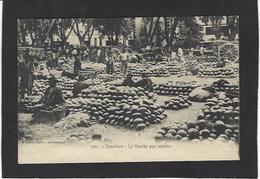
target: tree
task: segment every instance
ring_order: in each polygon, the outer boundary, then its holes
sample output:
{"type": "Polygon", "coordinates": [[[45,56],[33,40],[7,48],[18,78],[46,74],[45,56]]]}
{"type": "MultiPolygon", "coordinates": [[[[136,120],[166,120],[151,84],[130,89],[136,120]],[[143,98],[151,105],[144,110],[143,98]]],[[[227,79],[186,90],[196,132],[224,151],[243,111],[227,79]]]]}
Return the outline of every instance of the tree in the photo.
{"type": "Polygon", "coordinates": [[[213,27],[213,30],[214,34],[216,37],[216,39],[219,39],[221,35],[221,27],[224,20],[226,20],[226,24],[228,28],[228,31],[226,35],[227,35],[229,40],[233,41],[235,38],[236,34],[238,34],[239,28],[239,17],[237,16],[204,16],[199,18],[207,25],[210,21],[213,27]]]}
{"type": "Polygon", "coordinates": [[[125,41],[130,38],[134,38],[134,34],[135,28],[134,30],[135,25],[134,20],[133,18],[124,18],[123,17],[122,22],[120,29],[120,33],[123,37],[123,41],[125,45],[125,41]]]}
{"type": "Polygon", "coordinates": [[[55,21],[53,27],[53,33],[57,35],[60,39],[63,45],[65,45],[67,41],[67,40],[71,33],[74,25],[76,23],[71,19],[55,19],[55,21]]]}
{"type": "Polygon", "coordinates": [[[163,39],[165,39],[167,44],[166,46],[169,47],[171,47],[173,43],[173,42],[176,38],[176,30],[179,24],[179,22],[183,19],[180,17],[164,17],[164,31],[162,33],[163,39]]]}
{"type": "Polygon", "coordinates": [[[230,41],[234,41],[236,36],[237,33],[238,35],[239,31],[239,17],[237,16],[226,16],[226,22],[229,29],[229,39],[230,41]]]}
{"type": "Polygon", "coordinates": [[[73,24],[72,29],[73,31],[76,35],[77,36],[80,43],[81,48],[82,47],[84,43],[86,37],[88,37],[89,40],[91,40],[95,27],[95,18],[75,18],[77,19],[73,19],[73,24]]]}
{"type": "Polygon", "coordinates": [[[207,26],[210,21],[211,23],[213,32],[217,40],[220,39],[221,35],[221,26],[223,19],[224,21],[224,16],[203,16],[199,18],[203,21],[201,22],[204,22],[207,26]]]}
{"type": "Polygon", "coordinates": [[[96,24],[98,31],[104,36],[105,34],[108,38],[108,40],[114,44],[118,44],[119,38],[120,34],[121,35],[126,39],[128,38],[133,30],[133,21],[129,18],[99,18],[101,19],[97,19],[96,24]]]}
{"type": "Polygon", "coordinates": [[[195,17],[184,17],[180,23],[180,28],[179,33],[181,40],[183,40],[185,48],[195,48],[200,42],[202,38],[202,34],[200,33],[201,29],[201,27],[196,21],[195,17]]]}
{"type": "Polygon", "coordinates": [[[146,41],[147,45],[151,45],[153,43],[154,37],[156,33],[159,29],[159,25],[160,19],[162,17],[143,17],[142,19],[143,27],[141,33],[141,37],[142,35],[145,39],[145,43],[146,41]]]}
{"type": "Polygon", "coordinates": [[[17,25],[18,29],[17,27],[18,32],[17,33],[17,37],[18,45],[25,46],[26,46],[27,42],[26,44],[27,27],[26,20],[22,19],[18,19],[17,21],[17,25]]]}
{"type": "Polygon", "coordinates": [[[47,39],[51,38],[52,33],[53,25],[55,21],[55,19],[26,19],[25,22],[26,20],[28,34],[30,37],[32,42],[32,46],[42,46],[47,39]]]}

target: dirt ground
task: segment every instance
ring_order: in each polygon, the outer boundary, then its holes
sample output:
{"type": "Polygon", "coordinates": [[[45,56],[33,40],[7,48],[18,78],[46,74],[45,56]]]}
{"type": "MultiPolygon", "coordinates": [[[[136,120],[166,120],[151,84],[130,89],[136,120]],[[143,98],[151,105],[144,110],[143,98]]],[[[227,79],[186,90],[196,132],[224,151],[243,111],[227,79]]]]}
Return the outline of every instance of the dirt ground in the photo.
{"type": "MultiPolygon", "coordinates": [[[[177,111],[170,110],[166,110],[168,117],[159,124],[152,125],[148,127],[141,131],[130,130],[120,126],[113,126],[105,124],[99,124],[97,123],[87,128],[83,127],[76,128],[66,131],[61,130],[63,129],[55,128],[53,123],[45,124],[34,124],[30,125],[30,129],[32,133],[33,138],[31,142],[35,141],[35,142],[39,141],[43,142],[58,141],[65,141],[72,135],[80,135],[91,136],[94,134],[101,134],[104,139],[114,142],[118,140],[122,140],[126,139],[134,141],[141,138],[144,140],[153,140],[156,133],[163,127],[175,127],[183,125],[186,122],[191,122],[196,121],[199,111],[203,105],[203,103],[193,103],[189,108],[177,111]]],[[[32,120],[32,114],[19,113],[19,120],[24,121],[28,121],[32,120]]],[[[162,99],[160,102],[164,101],[162,99]]]]}
{"type": "MultiPolygon", "coordinates": [[[[143,130],[139,132],[131,130],[118,126],[113,126],[102,124],[95,124],[87,128],[82,127],[65,131],[61,129],[53,127],[55,125],[51,123],[47,124],[36,124],[30,125],[30,129],[32,132],[32,138],[31,142],[36,141],[66,141],[73,134],[77,135],[82,134],[86,136],[86,137],[91,136],[94,134],[101,134],[104,139],[111,141],[122,140],[126,139],[131,140],[135,140],[139,138],[150,140],[152,140],[157,131],[163,127],[175,127],[179,125],[182,125],[186,122],[190,122],[195,121],[200,110],[204,103],[193,103],[188,109],[177,110],[179,111],[166,110],[168,117],[160,124],[152,125],[143,130]]],[[[153,77],[152,81],[156,84],[164,83],[170,81],[185,81],[183,82],[192,81],[196,81],[198,85],[201,84],[210,84],[218,79],[214,78],[202,78],[191,76],[184,76],[180,77],[174,76],[168,77],[153,77]]],[[[28,121],[32,120],[32,114],[18,113],[18,121],[28,121]]],[[[165,100],[170,97],[164,96],[160,96],[156,102],[159,105],[163,104],[165,100]]],[[[230,78],[232,79],[226,79],[232,84],[238,84],[238,78],[230,78]]]]}

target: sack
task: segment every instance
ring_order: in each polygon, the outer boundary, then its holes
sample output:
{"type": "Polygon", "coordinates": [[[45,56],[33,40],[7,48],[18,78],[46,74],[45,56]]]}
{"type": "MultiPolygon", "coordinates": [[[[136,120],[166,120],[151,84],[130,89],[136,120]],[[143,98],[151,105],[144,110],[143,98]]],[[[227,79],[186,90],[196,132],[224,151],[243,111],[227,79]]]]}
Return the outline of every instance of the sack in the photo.
{"type": "Polygon", "coordinates": [[[202,102],[206,101],[206,99],[210,98],[212,95],[213,94],[208,91],[203,89],[203,87],[197,87],[199,88],[195,88],[194,91],[193,89],[189,95],[190,100],[196,102],[202,102]]]}

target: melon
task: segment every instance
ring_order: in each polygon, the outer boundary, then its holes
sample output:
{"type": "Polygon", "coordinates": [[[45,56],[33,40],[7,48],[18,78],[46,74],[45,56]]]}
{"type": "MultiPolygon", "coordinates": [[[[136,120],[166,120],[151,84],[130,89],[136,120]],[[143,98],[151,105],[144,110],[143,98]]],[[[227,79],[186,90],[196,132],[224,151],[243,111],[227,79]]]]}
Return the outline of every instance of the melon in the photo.
{"type": "Polygon", "coordinates": [[[177,140],[181,140],[182,138],[183,137],[179,135],[175,135],[174,139],[177,140]]]}
{"type": "Polygon", "coordinates": [[[136,126],[136,130],[140,131],[141,130],[142,130],[147,126],[143,123],[141,123],[136,126]]]}
{"type": "Polygon", "coordinates": [[[195,139],[199,138],[199,131],[198,130],[194,128],[190,128],[188,131],[189,137],[191,139],[195,139]]]}
{"type": "Polygon", "coordinates": [[[144,122],[143,119],[139,118],[135,118],[137,119],[133,119],[135,120],[133,121],[135,124],[139,124],[144,122]]]}
{"type": "Polygon", "coordinates": [[[215,122],[215,129],[218,134],[223,133],[225,131],[226,127],[224,122],[219,120],[215,122]]]}
{"type": "Polygon", "coordinates": [[[174,136],[168,133],[164,136],[166,138],[164,139],[173,140],[174,138],[174,136]]]}
{"type": "Polygon", "coordinates": [[[199,120],[197,123],[197,124],[199,127],[199,129],[203,129],[207,126],[207,122],[206,121],[202,119],[203,120],[199,120]]]}
{"type": "Polygon", "coordinates": [[[208,129],[204,129],[200,131],[200,134],[203,139],[204,137],[204,139],[209,137],[210,135],[210,131],[208,129]]]}
{"type": "Polygon", "coordinates": [[[224,135],[227,135],[229,137],[233,136],[233,131],[230,129],[226,129],[224,133],[226,134],[224,135]]]}
{"type": "Polygon", "coordinates": [[[187,132],[185,130],[181,129],[177,131],[177,135],[179,135],[183,137],[186,137],[187,136],[187,132]]]}
{"type": "Polygon", "coordinates": [[[162,134],[158,134],[155,136],[155,140],[158,141],[159,141],[163,139],[163,135],[162,134]]]}
{"type": "Polygon", "coordinates": [[[167,133],[171,134],[171,135],[175,136],[177,132],[175,132],[177,131],[173,129],[169,129],[167,133]]]}
{"type": "Polygon", "coordinates": [[[162,129],[157,132],[158,133],[164,135],[166,134],[166,131],[162,129]]]}
{"type": "Polygon", "coordinates": [[[222,134],[217,137],[219,138],[225,138],[223,139],[228,140],[229,137],[227,135],[223,134],[222,134]]]}
{"type": "Polygon", "coordinates": [[[184,137],[180,140],[182,141],[186,142],[184,141],[189,141],[189,138],[188,137],[184,137]]]}

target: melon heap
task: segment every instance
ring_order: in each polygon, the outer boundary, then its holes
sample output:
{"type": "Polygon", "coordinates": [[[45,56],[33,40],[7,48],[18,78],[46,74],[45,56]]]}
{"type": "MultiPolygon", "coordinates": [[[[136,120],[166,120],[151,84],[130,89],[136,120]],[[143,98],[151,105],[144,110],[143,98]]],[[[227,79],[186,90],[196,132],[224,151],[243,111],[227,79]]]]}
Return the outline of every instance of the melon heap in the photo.
{"type": "Polygon", "coordinates": [[[40,97],[38,96],[26,96],[28,97],[24,97],[26,98],[21,100],[19,106],[18,104],[19,109],[17,109],[21,112],[28,113],[32,113],[33,111],[33,107],[40,99],[40,97]]]}
{"type": "Polygon", "coordinates": [[[198,119],[203,119],[214,122],[218,120],[220,120],[228,124],[234,124],[238,125],[239,123],[239,99],[236,97],[232,99],[227,97],[224,94],[223,96],[215,97],[212,98],[207,100],[199,115],[198,119]]]}
{"type": "Polygon", "coordinates": [[[222,78],[235,78],[236,76],[236,75],[232,69],[230,68],[207,68],[205,69],[201,69],[198,74],[199,77],[205,77],[222,78]]]}
{"type": "Polygon", "coordinates": [[[154,87],[154,92],[160,95],[187,95],[187,97],[194,87],[191,84],[181,85],[170,83],[164,83],[154,87]]]}
{"type": "Polygon", "coordinates": [[[70,111],[76,112],[81,111],[88,113],[90,116],[91,120],[99,121],[99,123],[104,123],[112,125],[117,125],[126,127],[130,129],[142,130],[143,129],[151,124],[161,123],[160,122],[167,117],[163,109],[156,105],[154,105],[154,94],[147,92],[142,88],[128,87],[122,87],[124,86],[117,87],[109,85],[103,86],[96,85],[82,91],[82,93],[79,98],[66,100],[70,111]]]}
{"type": "Polygon", "coordinates": [[[238,142],[239,138],[239,99],[235,98],[231,99],[226,97],[224,96],[215,97],[208,99],[202,110],[199,115],[197,121],[193,123],[187,123],[184,127],[172,128],[165,128],[161,129],[155,137],[155,140],[178,140],[182,141],[193,140],[202,140],[204,139],[213,140],[217,139],[227,141],[225,140],[230,140],[238,142]]]}
{"type": "Polygon", "coordinates": [[[177,110],[185,108],[188,108],[191,104],[192,106],[192,102],[187,99],[189,98],[181,95],[180,96],[176,96],[172,98],[169,100],[165,101],[165,105],[161,107],[163,108],[166,109],[168,109],[177,110]]]}

